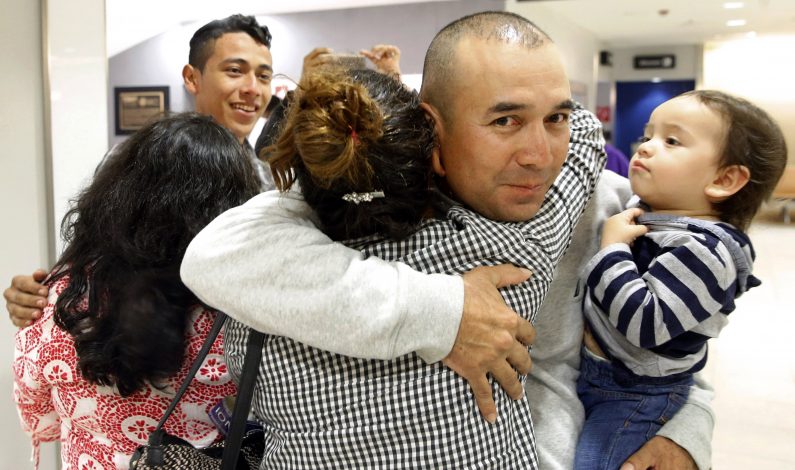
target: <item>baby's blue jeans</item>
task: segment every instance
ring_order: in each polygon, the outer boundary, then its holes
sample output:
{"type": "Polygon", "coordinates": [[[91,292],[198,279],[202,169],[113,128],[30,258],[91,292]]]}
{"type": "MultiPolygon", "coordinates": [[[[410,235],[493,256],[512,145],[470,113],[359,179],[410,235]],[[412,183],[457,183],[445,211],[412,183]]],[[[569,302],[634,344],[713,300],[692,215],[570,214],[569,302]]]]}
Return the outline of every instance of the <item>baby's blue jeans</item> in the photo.
{"type": "Polygon", "coordinates": [[[577,390],[585,409],[585,422],[579,440],[575,457],[575,470],[617,470],[624,462],[650,439],[655,436],[657,432],[685,403],[693,380],[692,373],[674,381],[667,377],[655,378],[637,376],[616,367],[608,361],[596,357],[587,351],[583,350],[577,390]]]}

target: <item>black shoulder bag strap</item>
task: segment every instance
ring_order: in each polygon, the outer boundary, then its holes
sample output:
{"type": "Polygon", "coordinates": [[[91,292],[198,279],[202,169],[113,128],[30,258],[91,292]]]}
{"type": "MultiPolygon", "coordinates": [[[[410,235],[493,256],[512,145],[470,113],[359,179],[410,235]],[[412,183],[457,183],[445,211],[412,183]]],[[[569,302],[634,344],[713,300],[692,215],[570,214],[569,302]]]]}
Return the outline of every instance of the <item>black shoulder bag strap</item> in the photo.
{"type": "MultiPolygon", "coordinates": [[[[221,470],[234,470],[237,466],[237,458],[241,447],[259,364],[261,360],[265,334],[249,329],[246,352],[229,432],[225,440],[221,470]]],[[[216,339],[227,318],[224,313],[218,312],[215,320],[204,342],[187,375],[154,431],[149,436],[148,444],[150,448],[147,461],[150,465],[163,464],[163,455],[162,438],[164,434],[163,427],[192,381],[216,339]]]]}
{"type": "Polygon", "coordinates": [[[246,351],[237,394],[229,431],[225,442],[221,470],[235,470],[243,438],[245,433],[246,423],[253,395],[257,374],[261,360],[265,334],[249,328],[246,351]]]}

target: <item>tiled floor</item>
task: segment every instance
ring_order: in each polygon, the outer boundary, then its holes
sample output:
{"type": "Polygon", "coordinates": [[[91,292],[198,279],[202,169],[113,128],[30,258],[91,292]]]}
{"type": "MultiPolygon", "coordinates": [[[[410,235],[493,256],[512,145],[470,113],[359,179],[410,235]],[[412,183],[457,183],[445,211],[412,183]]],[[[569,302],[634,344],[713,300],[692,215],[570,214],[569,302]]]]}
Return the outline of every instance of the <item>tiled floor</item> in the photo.
{"type": "Polygon", "coordinates": [[[737,310],[732,314],[730,323],[717,339],[710,342],[710,358],[705,371],[707,379],[715,386],[716,395],[713,405],[716,416],[716,426],[713,441],[713,469],[718,470],[740,470],[795,469],[795,221],[784,225],[776,208],[781,207],[774,204],[760,214],[748,232],[758,253],[753,273],[764,283],[737,300],[737,310]]]}

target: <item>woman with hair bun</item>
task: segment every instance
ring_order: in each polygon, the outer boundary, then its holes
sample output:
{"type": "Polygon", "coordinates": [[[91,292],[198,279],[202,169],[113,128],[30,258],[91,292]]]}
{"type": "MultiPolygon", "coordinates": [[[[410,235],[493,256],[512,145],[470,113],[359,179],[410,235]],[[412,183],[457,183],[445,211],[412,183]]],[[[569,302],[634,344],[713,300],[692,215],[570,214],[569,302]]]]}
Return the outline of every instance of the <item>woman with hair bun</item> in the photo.
{"type": "Polygon", "coordinates": [[[401,239],[413,233],[439,195],[431,190],[432,174],[430,154],[434,144],[433,129],[420,106],[418,96],[398,81],[386,75],[370,70],[357,70],[349,72],[321,72],[310,74],[302,80],[292,108],[288,112],[281,134],[268,159],[277,188],[285,192],[297,181],[305,200],[320,216],[323,231],[336,241],[377,234],[392,239],[401,239]]]}
{"type": "MultiPolygon", "coordinates": [[[[259,192],[259,183],[249,158],[235,137],[207,116],[183,114],[157,120],[135,133],[118,148],[99,169],[90,185],[80,193],[61,225],[67,246],[48,279],[49,301],[40,320],[16,333],[14,395],[24,430],[32,436],[36,465],[39,443],[60,439],[63,469],[128,469],[131,453],[146,441],[185,377],[214,321],[215,312],[204,307],[179,278],[179,267],[188,243],[204,226],[223,211],[240,204],[259,192]]],[[[220,335],[171,419],[165,423],[165,431],[198,446],[207,446],[220,437],[206,412],[221,399],[236,392],[222,358],[222,339],[220,335]]]]}

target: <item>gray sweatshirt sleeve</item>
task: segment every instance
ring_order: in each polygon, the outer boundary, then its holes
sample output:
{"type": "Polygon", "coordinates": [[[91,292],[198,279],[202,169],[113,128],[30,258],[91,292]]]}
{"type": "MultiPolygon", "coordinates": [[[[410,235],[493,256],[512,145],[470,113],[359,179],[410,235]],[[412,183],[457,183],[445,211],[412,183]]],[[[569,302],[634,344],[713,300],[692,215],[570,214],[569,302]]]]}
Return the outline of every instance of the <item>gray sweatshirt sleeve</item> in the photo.
{"type": "Polygon", "coordinates": [[[710,405],[714,395],[712,387],[706,382],[700,374],[695,374],[695,384],[691,387],[687,402],[683,406],[656,434],[670,439],[689,452],[700,470],[707,470],[711,468],[711,444],[714,425],[714,415],[710,405]]]}
{"type": "Polygon", "coordinates": [[[456,338],[463,308],[464,295],[463,280],[458,276],[420,274],[404,264],[363,257],[361,253],[331,240],[316,228],[315,216],[299,194],[294,192],[282,194],[272,191],[260,195],[218,217],[196,236],[187,249],[181,268],[182,280],[202,301],[226,313],[231,317],[265,333],[285,336],[320,349],[355,357],[379,359],[390,359],[415,351],[428,363],[439,361],[449,353],[456,338]]]}

